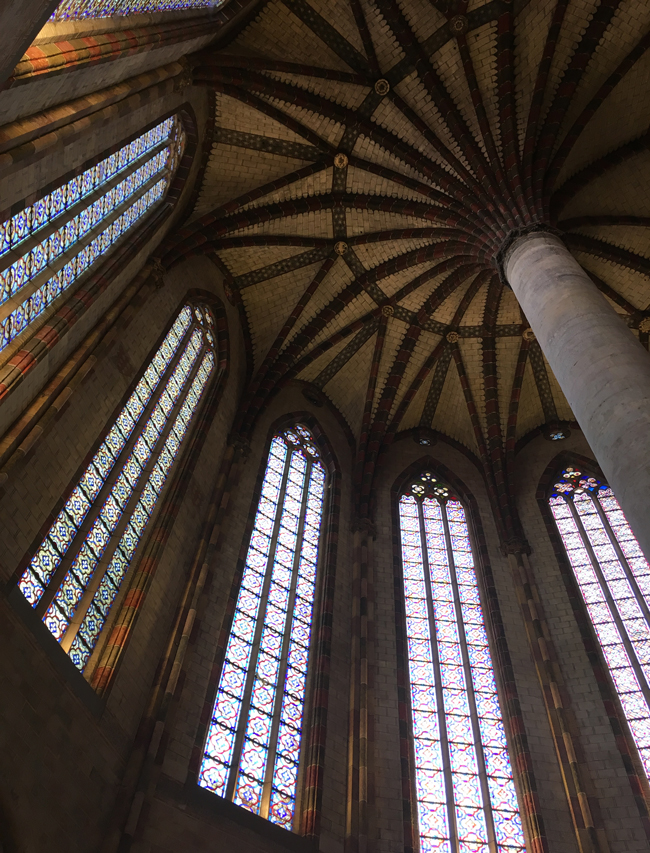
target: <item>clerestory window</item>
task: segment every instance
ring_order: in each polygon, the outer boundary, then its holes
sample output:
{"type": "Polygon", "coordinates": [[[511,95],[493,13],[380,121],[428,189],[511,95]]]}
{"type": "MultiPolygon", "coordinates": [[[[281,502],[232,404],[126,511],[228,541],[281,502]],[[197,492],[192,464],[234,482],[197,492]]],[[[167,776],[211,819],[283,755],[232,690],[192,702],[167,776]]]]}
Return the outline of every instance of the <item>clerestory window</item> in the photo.
{"type": "Polygon", "coordinates": [[[163,201],[182,156],[185,144],[185,133],[178,115],[166,119],[109,155],[0,223],[0,352],[36,321],[56,299],[79,282],[80,278],[117,244],[122,242],[140,221],[163,201]]]}
{"type": "Polygon", "coordinates": [[[513,853],[524,850],[524,837],[475,568],[466,514],[461,501],[429,471],[412,480],[399,499],[399,512],[412,739],[420,853],[492,850],[513,853]]]}
{"type": "Polygon", "coordinates": [[[646,773],[650,778],[650,568],[612,490],[607,484],[573,467],[568,467],[559,476],[552,489],[548,500],[570,564],[579,587],[646,773]]]}
{"type": "Polygon", "coordinates": [[[64,501],[63,506],[19,578],[19,589],[78,669],[84,671],[178,455],[215,367],[215,320],[210,308],[200,301],[190,301],[181,310],[85,468],[64,501]]]}
{"type": "Polygon", "coordinates": [[[228,0],[62,0],[57,7],[50,20],[55,21],[61,21],[75,19],[108,17],[115,15],[127,15],[160,11],[166,11],[200,9],[213,9],[222,6],[228,0]]]}
{"type": "Polygon", "coordinates": [[[207,738],[199,778],[199,785],[289,830],[298,828],[297,804],[306,688],[324,498],[327,474],[310,430],[300,424],[281,431],[272,439],[259,500],[207,738]]]}

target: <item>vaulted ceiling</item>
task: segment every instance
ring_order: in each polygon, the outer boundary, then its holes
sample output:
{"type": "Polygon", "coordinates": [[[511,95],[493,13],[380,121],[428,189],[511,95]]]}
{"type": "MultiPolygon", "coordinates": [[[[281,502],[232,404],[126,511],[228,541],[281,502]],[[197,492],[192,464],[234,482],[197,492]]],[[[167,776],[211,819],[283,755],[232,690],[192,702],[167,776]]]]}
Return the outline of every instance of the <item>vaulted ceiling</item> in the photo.
{"type": "Polygon", "coordinates": [[[216,91],[212,152],[192,220],[164,259],[168,265],[192,253],[208,253],[226,274],[228,285],[247,318],[255,369],[241,423],[252,422],[276,382],[291,376],[313,384],[338,408],[359,444],[378,449],[400,430],[429,427],[464,445],[490,469],[503,468],[517,441],[542,425],[571,421],[573,416],[510,289],[498,273],[498,252],[509,235],[540,222],[559,230],[572,252],[636,335],[650,302],[650,111],[650,4],[645,0],[271,0],[227,48],[191,56],[195,83],[216,91]]]}

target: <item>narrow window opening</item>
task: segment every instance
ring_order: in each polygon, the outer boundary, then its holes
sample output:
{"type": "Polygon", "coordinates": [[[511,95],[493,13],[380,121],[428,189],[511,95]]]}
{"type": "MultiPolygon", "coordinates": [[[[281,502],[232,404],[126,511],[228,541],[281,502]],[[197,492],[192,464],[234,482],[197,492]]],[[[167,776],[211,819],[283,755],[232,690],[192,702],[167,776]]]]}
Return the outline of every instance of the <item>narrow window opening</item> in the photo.
{"type": "Polygon", "coordinates": [[[461,501],[430,472],[425,472],[410,483],[399,499],[399,512],[418,831],[420,853],[446,853],[496,851],[519,853],[524,850],[524,837],[479,591],[466,514],[461,501]]]}
{"type": "Polygon", "coordinates": [[[650,779],[650,568],[611,488],[605,483],[573,467],[567,467],[561,474],[551,491],[549,504],[571,566],[600,645],[646,774],[650,779]]]}
{"type": "Polygon", "coordinates": [[[272,440],[216,698],[199,777],[199,785],[287,829],[298,829],[297,805],[304,710],[326,472],[309,429],[299,424],[278,433],[272,440]]]}
{"type": "Polygon", "coordinates": [[[20,578],[18,588],[80,671],[85,671],[110,610],[130,566],[215,367],[215,320],[208,306],[198,303],[184,306],[106,434],[20,578]]]}
{"type": "Polygon", "coordinates": [[[174,116],[161,122],[115,152],[0,223],[0,352],[32,324],[62,294],[66,291],[140,221],[163,201],[184,151],[185,135],[180,118],[174,116]]]}

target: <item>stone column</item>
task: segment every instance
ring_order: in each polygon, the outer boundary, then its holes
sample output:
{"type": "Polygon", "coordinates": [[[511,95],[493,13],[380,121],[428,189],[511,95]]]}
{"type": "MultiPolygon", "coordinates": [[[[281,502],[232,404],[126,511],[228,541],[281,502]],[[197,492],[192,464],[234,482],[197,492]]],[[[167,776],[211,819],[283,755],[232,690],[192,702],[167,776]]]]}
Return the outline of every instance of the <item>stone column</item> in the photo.
{"type": "Polygon", "coordinates": [[[536,232],[517,238],[503,260],[505,274],[521,306],[595,456],[614,491],[646,555],[650,556],[650,356],[619,317],[558,237],[546,232],[536,232]]]}
{"type": "Polygon", "coordinates": [[[0,87],[11,75],[16,65],[33,40],[55,10],[58,5],[59,0],[0,0],[0,87]]]}

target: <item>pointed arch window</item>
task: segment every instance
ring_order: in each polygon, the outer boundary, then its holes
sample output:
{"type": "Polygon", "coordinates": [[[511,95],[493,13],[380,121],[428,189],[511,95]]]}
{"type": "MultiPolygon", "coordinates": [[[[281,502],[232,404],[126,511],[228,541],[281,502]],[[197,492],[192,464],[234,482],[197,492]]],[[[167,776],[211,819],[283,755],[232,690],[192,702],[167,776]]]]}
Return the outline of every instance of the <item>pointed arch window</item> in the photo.
{"type": "Polygon", "coordinates": [[[61,21],[75,19],[108,17],[115,15],[126,15],[165,11],[217,8],[223,5],[228,0],[62,0],[57,7],[50,20],[55,21],[61,21]]]}
{"type": "Polygon", "coordinates": [[[84,671],[161,494],[215,368],[215,321],[211,309],[202,302],[189,302],[182,309],[79,478],[21,576],[17,586],[80,671],[84,671]]]}
{"type": "Polygon", "coordinates": [[[138,223],[163,201],[183,154],[186,136],[180,118],[173,115],[127,144],[0,223],[0,352],[33,323],[62,294],[119,242],[123,241],[138,223]]]}
{"type": "Polygon", "coordinates": [[[554,484],[548,500],[569,561],[600,645],[646,774],[650,777],[650,568],[611,488],[605,483],[573,467],[567,467],[554,484]]]}
{"type": "Polygon", "coordinates": [[[199,777],[199,785],[287,829],[295,828],[306,685],[326,476],[326,471],[310,431],[302,424],[279,432],[272,440],[216,698],[199,777]]]}
{"type": "Polygon", "coordinates": [[[524,850],[524,838],[477,580],[466,514],[461,501],[430,472],[425,472],[410,483],[399,498],[399,514],[415,785],[420,852],[497,851],[512,853],[524,850]]]}

